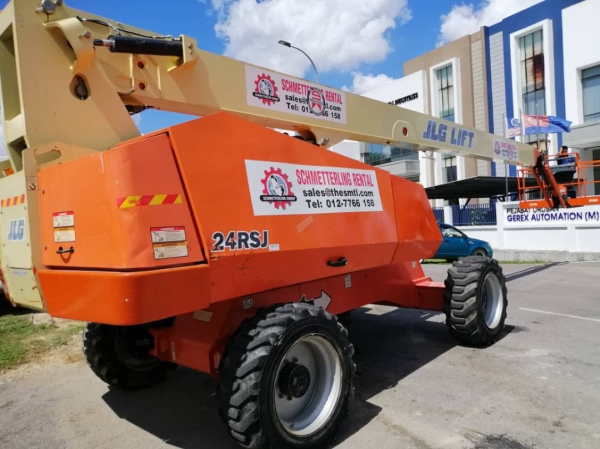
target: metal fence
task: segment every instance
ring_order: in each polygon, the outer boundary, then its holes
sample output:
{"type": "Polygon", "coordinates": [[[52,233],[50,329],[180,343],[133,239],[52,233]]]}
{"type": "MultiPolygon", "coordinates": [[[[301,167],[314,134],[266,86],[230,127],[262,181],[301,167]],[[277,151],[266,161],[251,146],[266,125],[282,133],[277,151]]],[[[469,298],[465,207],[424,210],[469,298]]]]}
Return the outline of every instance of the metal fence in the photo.
{"type": "Polygon", "coordinates": [[[432,207],[436,220],[439,223],[445,223],[444,207],[432,207]]]}
{"type": "Polygon", "coordinates": [[[496,206],[494,203],[486,203],[484,204],[458,205],[451,206],[452,210],[453,225],[458,226],[472,226],[493,225],[497,225],[496,206]]]}

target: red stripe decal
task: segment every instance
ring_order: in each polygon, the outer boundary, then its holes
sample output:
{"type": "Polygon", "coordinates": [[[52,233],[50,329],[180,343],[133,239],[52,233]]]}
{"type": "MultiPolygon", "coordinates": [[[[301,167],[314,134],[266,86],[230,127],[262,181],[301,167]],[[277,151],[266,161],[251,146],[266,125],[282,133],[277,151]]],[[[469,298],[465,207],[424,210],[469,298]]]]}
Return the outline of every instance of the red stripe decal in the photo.
{"type": "Polygon", "coordinates": [[[178,194],[170,194],[168,195],[167,195],[163,202],[163,204],[173,204],[179,196],[178,194]]]}
{"type": "Polygon", "coordinates": [[[146,206],[150,203],[154,196],[155,195],[142,195],[142,196],[137,204],[139,206],[146,206]]]}

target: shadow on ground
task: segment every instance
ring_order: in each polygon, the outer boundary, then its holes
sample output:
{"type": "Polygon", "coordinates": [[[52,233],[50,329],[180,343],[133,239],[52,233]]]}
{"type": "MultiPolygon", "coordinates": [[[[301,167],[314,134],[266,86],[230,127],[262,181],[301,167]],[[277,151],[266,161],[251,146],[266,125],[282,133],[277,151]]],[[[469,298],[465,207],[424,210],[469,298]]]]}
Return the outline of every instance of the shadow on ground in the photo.
{"type": "MultiPolygon", "coordinates": [[[[384,390],[394,388],[406,377],[454,347],[456,342],[449,333],[439,313],[435,313],[408,309],[396,309],[389,307],[384,315],[376,315],[373,309],[365,308],[357,309],[344,320],[356,349],[355,360],[357,367],[355,397],[346,419],[340,429],[334,446],[339,444],[364,427],[380,413],[381,408],[370,403],[370,399],[384,390]]],[[[182,449],[200,448],[223,449],[234,449],[240,447],[228,434],[218,415],[214,393],[215,380],[206,375],[186,369],[178,369],[168,382],[150,390],[128,393],[110,390],[103,398],[116,414],[173,446],[182,449]]],[[[503,337],[512,331],[517,329],[507,326],[503,337]]]]}
{"type": "Polygon", "coordinates": [[[555,262],[553,263],[549,263],[541,265],[530,267],[520,271],[512,273],[506,275],[506,282],[510,282],[521,278],[535,274],[550,268],[570,263],[568,262],[555,262]]]}
{"type": "Polygon", "coordinates": [[[0,317],[8,315],[22,315],[34,313],[38,313],[29,309],[20,307],[15,307],[6,299],[2,293],[0,293],[0,317]]]}

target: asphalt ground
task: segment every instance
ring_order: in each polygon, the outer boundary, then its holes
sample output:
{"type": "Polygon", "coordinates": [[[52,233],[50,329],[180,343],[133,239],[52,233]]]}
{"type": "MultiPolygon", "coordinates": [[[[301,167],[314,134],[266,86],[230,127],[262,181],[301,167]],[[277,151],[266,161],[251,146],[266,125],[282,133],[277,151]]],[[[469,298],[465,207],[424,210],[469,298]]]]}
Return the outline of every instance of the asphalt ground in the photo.
{"type": "MultiPolygon", "coordinates": [[[[355,360],[357,364],[356,396],[336,443],[338,448],[417,449],[429,448],[484,449],[598,449],[600,444],[600,263],[540,265],[504,265],[509,291],[509,304],[506,330],[499,342],[486,350],[458,346],[446,329],[441,314],[379,306],[357,310],[346,323],[356,348],[355,360]]],[[[0,447],[8,449],[102,448],[113,449],[191,448],[230,449],[239,448],[226,433],[217,415],[213,380],[205,375],[185,369],[178,370],[167,383],[149,390],[126,394],[112,391],[92,374],[80,358],[77,346],[0,377],[0,447]]],[[[444,280],[448,265],[425,265],[424,270],[435,280],[444,280]]]]}

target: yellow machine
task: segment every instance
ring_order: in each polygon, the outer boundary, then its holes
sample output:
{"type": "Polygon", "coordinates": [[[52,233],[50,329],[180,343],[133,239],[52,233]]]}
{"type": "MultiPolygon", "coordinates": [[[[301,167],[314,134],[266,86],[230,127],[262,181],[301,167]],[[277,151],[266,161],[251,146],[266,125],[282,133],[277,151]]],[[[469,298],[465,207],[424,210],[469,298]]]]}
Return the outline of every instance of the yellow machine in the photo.
{"type": "Polygon", "coordinates": [[[538,163],[530,146],[405,109],[203,51],[191,36],[167,37],[68,7],[63,1],[12,0],[0,15],[0,73],[4,135],[9,157],[0,180],[0,278],[12,303],[88,323],[83,335],[85,356],[94,374],[110,385],[125,388],[147,387],[162,380],[175,366],[186,366],[220,378],[217,395],[222,416],[232,436],[245,447],[312,447],[330,440],[343,416],[353,388],[353,347],[336,316],[366,304],[381,303],[445,312],[449,329],[460,341],[487,346],[498,340],[506,318],[507,290],[501,267],[491,258],[471,257],[454,263],[444,284],[425,277],[418,260],[434,255],[442,238],[422,186],[326,149],[345,139],[377,143],[418,151],[446,151],[487,160],[502,159],[526,165],[538,163]],[[131,115],[150,107],[203,117],[141,137],[131,115]],[[300,140],[267,128],[285,129],[298,133],[300,140]]]}

